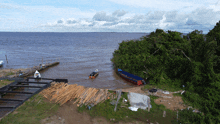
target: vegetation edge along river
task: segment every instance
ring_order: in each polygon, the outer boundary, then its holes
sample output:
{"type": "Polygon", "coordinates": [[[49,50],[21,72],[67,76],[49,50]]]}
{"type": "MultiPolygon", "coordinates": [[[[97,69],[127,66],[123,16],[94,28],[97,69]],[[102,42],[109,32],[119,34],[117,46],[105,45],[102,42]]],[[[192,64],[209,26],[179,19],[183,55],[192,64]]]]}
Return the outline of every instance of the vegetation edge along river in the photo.
{"type": "Polygon", "coordinates": [[[220,123],[220,65],[219,67],[220,59],[220,21],[216,23],[216,26],[205,35],[199,31],[195,30],[183,37],[180,32],[172,31],[168,31],[166,32],[158,28],[155,32],[151,32],[147,37],[143,37],[138,40],[123,41],[123,42],[119,44],[119,49],[114,51],[113,56],[111,60],[114,64],[114,68],[120,68],[130,73],[137,75],[146,79],[153,85],[167,85],[174,88],[183,89],[187,92],[183,95],[183,99],[184,99],[191,103],[193,107],[197,107],[200,111],[204,112],[204,116],[202,113],[195,113],[188,111],[184,111],[180,112],[179,118],[182,123],[220,123]]]}

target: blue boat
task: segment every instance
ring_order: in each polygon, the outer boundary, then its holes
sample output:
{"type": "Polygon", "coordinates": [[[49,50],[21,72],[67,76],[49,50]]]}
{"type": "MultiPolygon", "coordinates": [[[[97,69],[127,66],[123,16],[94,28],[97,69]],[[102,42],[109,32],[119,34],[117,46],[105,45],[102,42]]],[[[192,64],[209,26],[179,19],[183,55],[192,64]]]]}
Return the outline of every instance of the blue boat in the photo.
{"type": "Polygon", "coordinates": [[[142,78],[138,76],[134,75],[122,70],[123,69],[117,69],[117,71],[120,76],[121,77],[127,81],[128,81],[136,85],[141,85],[146,84],[146,83],[143,78],[142,78]]]}

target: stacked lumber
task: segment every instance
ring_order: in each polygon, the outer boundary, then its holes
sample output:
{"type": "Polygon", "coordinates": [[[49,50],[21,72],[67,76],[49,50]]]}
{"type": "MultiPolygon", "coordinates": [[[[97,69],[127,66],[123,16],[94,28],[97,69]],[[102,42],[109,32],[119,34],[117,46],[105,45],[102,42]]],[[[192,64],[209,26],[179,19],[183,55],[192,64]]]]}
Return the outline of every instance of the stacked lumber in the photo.
{"type": "Polygon", "coordinates": [[[69,101],[74,100],[76,101],[73,104],[77,103],[77,106],[79,106],[83,104],[86,105],[91,104],[95,105],[101,102],[104,102],[105,100],[110,98],[113,94],[108,92],[108,89],[101,89],[91,88],[87,88],[83,86],[77,85],[78,84],[69,85],[65,83],[55,83],[53,82],[49,88],[43,90],[40,94],[41,94],[46,98],[51,101],[55,101],[53,102],[58,103],[61,105],[62,105],[69,101]]]}

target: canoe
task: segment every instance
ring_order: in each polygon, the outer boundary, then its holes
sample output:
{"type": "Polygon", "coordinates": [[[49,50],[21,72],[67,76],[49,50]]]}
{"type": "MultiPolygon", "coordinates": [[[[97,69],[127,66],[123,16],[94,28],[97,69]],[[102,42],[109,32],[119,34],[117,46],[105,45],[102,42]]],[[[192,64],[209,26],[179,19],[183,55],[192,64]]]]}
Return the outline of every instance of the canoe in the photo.
{"type": "Polygon", "coordinates": [[[142,78],[138,76],[134,75],[122,70],[123,69],[117,69],[117,71],[120,76],[121,77],[127,81],[132,83],[136,85],[141,85],[146,84],[146,83],[143,78],[142,78]]]}
{"type": "Polygon", "coordinates": [[[96,78],[98,75],[99,73],[97,68],[96,70],[89,75],[89,78],[92,79],[96,78]]]}
{"type": "Polygon", "coordinates": [[[41,78],[41,77],[40,73],[36,70],[34,74],[34,78],[41,78]]]}
{"type": "Polygon", "coordinates": [[[2,61],[0,61],[0,67],[2,67],[4,62],[2,61]]]}

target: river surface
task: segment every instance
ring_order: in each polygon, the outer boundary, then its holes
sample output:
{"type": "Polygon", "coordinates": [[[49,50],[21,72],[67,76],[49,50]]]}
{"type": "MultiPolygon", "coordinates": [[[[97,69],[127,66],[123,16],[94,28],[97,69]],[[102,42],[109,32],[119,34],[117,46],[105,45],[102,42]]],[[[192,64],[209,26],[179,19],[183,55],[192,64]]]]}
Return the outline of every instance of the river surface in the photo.
{"type": "Polygon", "coordinates": [[[0,69],[11,68],[27,68],[31,67],[36,66],[42,63],[48,63],[58,61],[60,61],[60,64],[49,69],[41,73],[42,77],[49,78],[61,78],[68,79],[70,84],[77,84],[82,85],[87,87],[104,88],[112,89],[121,88],[125,88],[135,86],[120,78],[114,71],[112,67],[112,63],[110,60],[113,56],[112,54],[116,48],[117,50],[119,45],[122,41],[135,39],[139,39],[140,37],[148,35],[147,33],[118,33],[96,32],[74,33],[59,33],[41,32],[0,32],[0,60],[4,60],[4,66],[0,69]],[[89,79],[88,75],[96,69],[100,70],[99,76],[95,79],[89,79]],[[7,64],[5,55],[7,55],[8,62],[7,64]]]}

